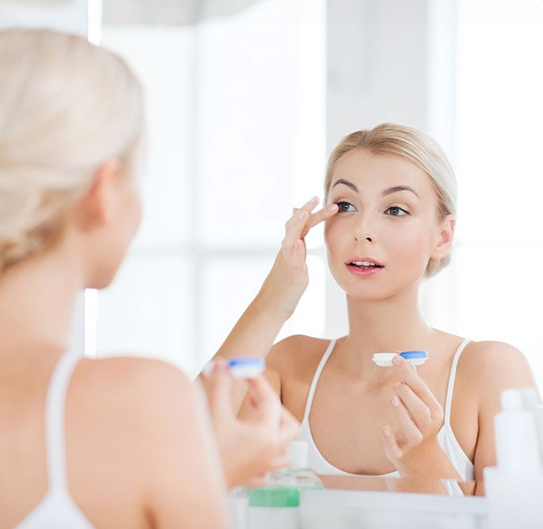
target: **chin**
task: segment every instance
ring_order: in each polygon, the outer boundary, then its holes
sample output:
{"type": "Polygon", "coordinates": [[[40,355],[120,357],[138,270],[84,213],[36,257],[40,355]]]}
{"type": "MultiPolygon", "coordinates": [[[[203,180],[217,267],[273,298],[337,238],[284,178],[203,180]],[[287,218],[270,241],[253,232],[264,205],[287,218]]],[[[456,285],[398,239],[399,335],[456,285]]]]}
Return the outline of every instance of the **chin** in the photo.
{"type": "Polygon", "coordinates": [[[363,279],[359,279],[348,276],[343,276],[339,278],[334,274],[332,274],[336,282],[350,299],[365,302],[377,302],[387,300],[395,296],[410,290],[420,283],[420,277],[406,278],[397,278],[394,284],[389,277],[384,281],[376,278],[363,279]]]}

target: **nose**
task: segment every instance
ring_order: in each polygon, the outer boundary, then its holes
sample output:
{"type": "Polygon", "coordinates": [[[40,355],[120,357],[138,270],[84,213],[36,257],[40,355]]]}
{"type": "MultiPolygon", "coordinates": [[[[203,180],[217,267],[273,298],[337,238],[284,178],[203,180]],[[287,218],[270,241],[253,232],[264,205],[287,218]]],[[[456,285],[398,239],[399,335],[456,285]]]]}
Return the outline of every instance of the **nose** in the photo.
{"type": "Polygon", "coordinates": [[[373,243],[375,239],[375,235],[373,232],[373,230],[368,221],[368,217],[367,213],[364,215],[360,215],[360,219],[355,228],[354,235],[355,241],[359,242],[363,240],[370,243],[373,243]]]}
{"type": "Polygon", "coordinates": [[[361,236],[354,235],[356,236],[354,237],[356,242],[360,242],[360,240],[364,239],[368,242],[371,243],[373,242],[373,238],[371,236],[367,235],[365,237],[363,236],[359,237],[361,236]]]}

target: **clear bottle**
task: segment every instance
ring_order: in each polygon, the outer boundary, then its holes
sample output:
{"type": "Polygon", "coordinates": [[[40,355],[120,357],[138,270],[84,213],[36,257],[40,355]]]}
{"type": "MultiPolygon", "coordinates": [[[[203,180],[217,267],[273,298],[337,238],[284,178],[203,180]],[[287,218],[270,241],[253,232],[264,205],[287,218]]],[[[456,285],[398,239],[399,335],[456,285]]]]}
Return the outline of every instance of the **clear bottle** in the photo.
{"type": "Polygon", "coordinates": [[[310,488],[324,488],[323,484],[315,471],[307,468],[307,442],[292,442],[289,448],[291,459],[291,466],[287,469],[270,473],[265,487],[248,489],[249,503],[249,529],[296,529],[300,528],[299,512],[300,490],[310,488]]]}

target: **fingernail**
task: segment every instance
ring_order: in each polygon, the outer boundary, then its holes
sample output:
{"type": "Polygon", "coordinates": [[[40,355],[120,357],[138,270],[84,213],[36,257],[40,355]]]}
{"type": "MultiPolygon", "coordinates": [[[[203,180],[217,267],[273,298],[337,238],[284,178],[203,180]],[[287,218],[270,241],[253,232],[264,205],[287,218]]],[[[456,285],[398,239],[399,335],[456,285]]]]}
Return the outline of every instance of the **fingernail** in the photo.
{"type": "Polygon", "coordinates": [[[314,196],[311,200],[310,202],[313,203],[317,203],[319,200],[320,199],[316,196],[314,196]]]}
{"type": "Polygon", "coordinates": [[[400,403],[400,401],[398,397],[396,396],[394,396],[391,401],[392,405],[395,407],[399,407],[400,403]]]}
{"type": "Polygon", "coordinates": [[[400,385],[401,387],[401,382],[397,382],[393,385],[393,389],[397,389],[400,385]]]}
{"type": "Polygon", "coordinates": [[[335,203],[328,205],[327,208],[329,211],[333,211],[337,209],[338,209],[338,205],[335,203]]]}
{"type": "Polygon", "coordinates": [[[399,355],[395,355],[397,356],[393,357],[393,360],[392,360],[395,365],[400,365],[400,364],[402,361],[402,357],[399,355]]]}
{"type": "Polygon", "coordinates": [[[389,437],[391,433],[390,430],[391,429],[387,426],[386,425],[383,429],[383,434],[384,432],[385,437],[389,437]]]}

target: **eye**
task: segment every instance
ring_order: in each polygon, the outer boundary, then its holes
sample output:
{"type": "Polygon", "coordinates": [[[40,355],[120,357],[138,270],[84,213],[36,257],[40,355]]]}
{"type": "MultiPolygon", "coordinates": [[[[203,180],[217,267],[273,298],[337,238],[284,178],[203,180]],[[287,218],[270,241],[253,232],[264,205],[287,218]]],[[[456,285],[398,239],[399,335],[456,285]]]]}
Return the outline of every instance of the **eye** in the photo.
{"type": "Polygon", "coordinates": [[[353,205],[347,202],[343,201],[338,201],[337,204],[339,209],[337,210],[341,213],[354,211],[355,209],[353,205]]]}
{"type": "Polygon", "coordinates": [[[410,215],[407,211],[399,207],[395,206],[387,209],[385,213],[389,212],[389,215],[398,217],[410,215]]]}

